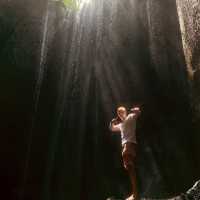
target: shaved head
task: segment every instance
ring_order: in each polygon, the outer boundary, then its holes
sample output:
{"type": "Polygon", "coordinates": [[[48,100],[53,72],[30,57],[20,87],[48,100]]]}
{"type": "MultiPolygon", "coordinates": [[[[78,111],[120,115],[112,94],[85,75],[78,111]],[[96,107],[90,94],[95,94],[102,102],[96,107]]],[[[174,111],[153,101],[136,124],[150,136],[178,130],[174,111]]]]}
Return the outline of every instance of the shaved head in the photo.
{"type": "Polygon", "coordinates": [[[127,117],[127,109],[123,106],[121,106],[117,108],[117,114],[120,119],[123,120],[127,117]]]}

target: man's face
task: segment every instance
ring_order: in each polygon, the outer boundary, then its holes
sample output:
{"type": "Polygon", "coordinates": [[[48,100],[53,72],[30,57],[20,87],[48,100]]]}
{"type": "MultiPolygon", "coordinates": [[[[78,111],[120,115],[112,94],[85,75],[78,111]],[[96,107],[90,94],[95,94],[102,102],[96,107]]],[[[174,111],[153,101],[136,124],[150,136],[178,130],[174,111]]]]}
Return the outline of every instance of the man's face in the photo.
{"type": "Polygon", "coordinates": [[[127,112],[125,108],[123,109],[119,109],[117,112],[118,116],[122,121],[125,120],[126,116],[127,118],[127,112]]]}

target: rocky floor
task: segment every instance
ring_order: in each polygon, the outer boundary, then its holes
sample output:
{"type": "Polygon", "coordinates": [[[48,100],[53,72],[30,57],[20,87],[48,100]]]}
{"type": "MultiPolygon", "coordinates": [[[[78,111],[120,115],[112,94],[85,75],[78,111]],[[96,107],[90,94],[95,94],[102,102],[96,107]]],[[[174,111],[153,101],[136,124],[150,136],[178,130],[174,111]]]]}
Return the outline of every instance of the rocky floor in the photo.
{"type": "MultiPolygon", "coordinates": [[[[161,199],[145,198],[141,198],[141,200],[200,200],[200,180],[196,182],[187,192],[175,197],[166,199],[161,199]]],[[[123,200],[125,199],[121,199],[113,197],[110,197],[105,200],[123,200]]]]}
{"type": "MultiPolygon", "coordinates": [[[[141,200],[184,200],[186,199],[180,196],[178,196],[173,198],[167,199],[160,199],[146,198],[141,198],[141,200]]],[[[110,197],[105,200],[124,200],[126,199],[122,199],[113,197],[110,197]]]]}

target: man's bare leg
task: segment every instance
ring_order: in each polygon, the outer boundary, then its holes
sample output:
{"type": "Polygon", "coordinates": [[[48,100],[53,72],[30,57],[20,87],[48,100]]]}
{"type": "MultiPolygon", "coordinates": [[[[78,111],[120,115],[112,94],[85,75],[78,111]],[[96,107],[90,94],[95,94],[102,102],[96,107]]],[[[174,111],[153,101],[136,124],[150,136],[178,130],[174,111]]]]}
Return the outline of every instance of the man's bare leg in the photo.
{"type": "Polygon", "coordinates": [[[132,190],[134,198],[134,200],[139,200],[138,189],[137,190],[137,185],[136,174],[134,166],[131,171],[130,173],[129,171],[130,180],[131,178],[132,190]]]}
{"type": "Polygon", "coordinates": [[[127,171],[130,178],[132,191],[132,195],[125,200],[139,200],[139,197],[137,187],[136,172],[135,168],[136,156],[136,146],[132,144],[128,143],[126,143],[123,149],[122,154],[123,161],[124,167],[127,171]]]}
{"type": "Polygon", "coordinates": [[[139,197],[137,187],[136,174],[134,166],[132,166],[127,168],[130,179],[132,187],[132,195],[128,198],[126,199],[129,200],[139,200],[139,197]]]}

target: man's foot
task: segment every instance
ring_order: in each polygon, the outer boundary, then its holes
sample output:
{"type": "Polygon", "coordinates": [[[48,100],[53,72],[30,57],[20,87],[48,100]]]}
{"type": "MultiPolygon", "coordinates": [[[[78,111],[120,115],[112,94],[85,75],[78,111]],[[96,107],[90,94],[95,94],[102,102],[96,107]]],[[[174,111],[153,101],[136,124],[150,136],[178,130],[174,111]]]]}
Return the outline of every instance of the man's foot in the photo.
{"type": "Polygon", "coordinates": [[[126,197],[126,200],[136,200],[132,194],[131,197],[130,195],[127,199],[126,197]]]}

